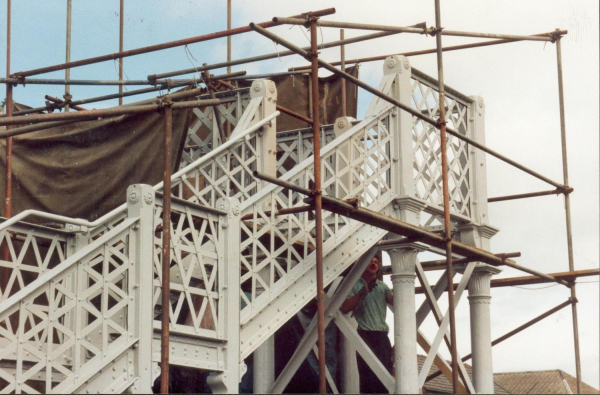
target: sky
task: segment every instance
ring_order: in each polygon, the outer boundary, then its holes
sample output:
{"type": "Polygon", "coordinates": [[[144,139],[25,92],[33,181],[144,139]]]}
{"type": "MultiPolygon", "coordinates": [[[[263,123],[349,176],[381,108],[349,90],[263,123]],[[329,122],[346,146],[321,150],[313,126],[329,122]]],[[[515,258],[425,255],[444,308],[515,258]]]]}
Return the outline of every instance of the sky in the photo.
{"type": "MultiPolygon", "coordinates": [[[[548,32],[558,28],[570,30],[562,41],[570,186],[576,189],[571,196],[575,266],[576,270],[599,268],[599,136],[598,107],[599,22],[597,1],[521,0],[457,0],[442,2],[442,25],[448,29],[494,33],[531,34],[548,32]]],[[[444,53],[445,83],[467,95],[483,96],[486,104],[486,145],[556,181],[562,182],[561,151],[555,45],[550,43],[524,42],[444,53]]],[[[489,204],[490,224],[502,230],[492,239],[492,252],[522,252],[516,262],[546,273],[568,271],[564,205],[562,197],[548,196],[489,204]]],[[[125,0],[125,50],[204,34],[226,28],[226,2],[199,0],[125,0]]],[[[429,27],[435,24],[433,1],[273,1],[253,1],[233,0],[233,27],[270,20],[274,16],[286,16],[336,6],[337,12],[329,20],[405,26],[425,21],[429,27]]],[[[12,41],[11,72],[15,72],[65,62],[66,1],[21,0],[12,2],[12,41]]],[[[569,307],[494,348],[494,371],[560,369],[575,376],[571,312],[569,307]]],[[[79,0],[73,2],[71,60],[76,60],[118,51],[119,25],[119,0],[79,0]]],[[[492,339],[499,336],[569,298],[566,287],[543,285],[492,289],[492,339]]],[[[225,38],[125,59],[123,68],[128,79],[145,79],[147,75],[227,60],[225,38]]],[[[599,342],[599,289],[597,276],[582,278],[577,288],[583,381],[600,389],[599,342]]],[[[488,156],[488,193],[490,197],[552,189],[549,185],[488,156]]],[[[434,38],[405,34],[346,46],[347,59],[435,48],[434,38]]],[[[254,32],[233,37],[233,59],[285,50],[254,32]]],[[[62,86],[31,86],[15,88],[14,100],[35,107],[44,105],[44,95],[63,96],[62,86]]],[[[248,74],[283,71],[307,63],[296,55],[264,62],[233,67],[233,71],[246,70],[248,74]]],[[[117,64],[111,61],[71,70],[72,79],[118,79],[117,64]]],[[[468,300],[464,299],[457,309],[458,347],[461,356],[470,352],[468,300]]],[[[360,78],[376,87],[382,75],[382,61],[361,64],[360,78]]],[[[75,100],[117,92],[117,87],[74,87],[70,89],[75,100]]],[[[301,46],[309,45],[307,37],[300,27],[276,27],[272,31],[301,46]]],[[[437,68],[434,54],[410,58],[411,65],[436,77],[437,68]]],[[[359,118],[363,115],[372,96],[363,91],[359,93],[359,118]]],[[[6,9],[0,9],[0,43],[6,43],[6,9]]],[[[319,38],[329,42],[339,38],[339,30],[323,28],[319,38]]],[[[479,40],[444,36],[444,46],[474,42],[479,40]]],[[[339,60],[339,49],[328,49],[320,54],[327,61],[339,60]]],[[[434,338],[435,324],[429,319],[423,327],[428,338],[434,338]]],[[[6,70],[5,45],[0,46],[0,70],[6,70]]],[[[506,267],[497,278],[523,275],[506,267]]],[[[62,71],[38,76],[42,78],[65,78],[62,71]]],[[[93,104],[95,108],[115,106],[116,100],[93,104]]],[[[346,38],[366,33],[346,30],[346,38]]],[[[148,97],[125,98],[125,104],[148,97]]],[[[420,260],[432,259],[431,255],[421,254],[420,260]]]]}

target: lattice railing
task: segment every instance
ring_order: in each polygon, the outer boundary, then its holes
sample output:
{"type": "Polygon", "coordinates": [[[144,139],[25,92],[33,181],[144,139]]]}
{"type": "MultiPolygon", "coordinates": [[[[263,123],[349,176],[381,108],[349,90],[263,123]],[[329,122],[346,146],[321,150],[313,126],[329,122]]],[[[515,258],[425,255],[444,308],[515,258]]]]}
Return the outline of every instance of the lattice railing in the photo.
{"type": "MultiPolygon", "coordinates": [[[[284,189],[271,187],[242,204],[242,212],[251,213],[253,218],[241,223],[241,275],[242,305],[246,305],[241,314],[242,324],[258,313],[260,309],[280,294],[287,285],[304,274],[314,265],[315,225],[312,214],[301,213],[276,217],[274,210],[303,206],[306,197],[284,189]]],[[[324,193],[342,199],[357,198],[362,206],[374,210],[378,210],[388,204],[393,198],[390,155],[392,136],[389,125],[392,112],[389,108],[378,116],[363,121],[324,147],[322,151],[322,182],[324,193]]],[[[355,230],[356,223],[343,216],[323,211],[323,228],[324,250],[332,249],[355,230]]],[[[281,177],[289,182],[308,188],[314,179],[312,156],[281,177]]]]}
{"type": "MultiPolygon", "coordinates": [[[[313,154],[313,137],[311,127],[297,130],[277,133],[277,176],[279,177],[291,170],[297,165],[313,154]]],[[[334,129],[333,125],[325,125],[321,127],[321,143],[323,146],[329,143],[335,139],[334,129]]]]}
{"type": "Polygon", "coordinates": [[[132,301],[136,286],[133,276],[134,263],[131,254],[131,232],[138,219],[128,219],[94,242],[61,263],[4,303],[0,312],[0,340],[1,344],[0,363],[0,380],[3,392],[26,393],[60,393],[73,391],[96,374],[99,366],[103,366],[131,347],[135,340],[131,331],[137,312],[132,301]]]}
{"type": "MultiPolygon", "coordinates": [[[[414,159],[414,177],[417,197],[434,206],[443,207],[440,134],[435,127],[413,116],[412,143],[414,159]]],[[[472,171],[472,166],[467,143],[454,136],[448,135],[447,148],[450,199],[452,212],[467,217],[471,216],[473,198],[472,171]]],[[[411,107],[436,120],[439,116],[439,99],[437,87],[435,81],[421,77],[421,73],[414,72],[411,78],[412,88],[412,94],[411,107]]],[[[462,134],[469,137],[468,120],[468,103],[457,95],[446,92],[445,108],[447,125],[462,134]]]]}
{"type": "MultiPolygon", "coordinates": [[[[219,129],[215,115],[215,105],[193,109],[193,116],[189,130],[188,130],[180,167],[182,168],[209,152],[223,143],[219,134],[219,129]]],[[[224,131],[227,130],[228,124],[231,130],[235,128],[242,117],[242,115],[250,102],[249,88],[228,92],[218,93],[218,97],[222,103],[216,106],[219,119],[224,131]]]]}
{"type": "MultiPolygon", "coordinates": [[[[196,208],[192,205],[173,202],[171,209],[171,255],[170,290],[171,304],[170,309],[171,330],[181,333],[212,338],[223,338],[223,324],[219,312],[223,311],[222,298],[219,297],[219,284],[223,284],[222,269],[225,244],[220,234],[223,220],[221,215],[196,208]]],[[[154,241],[154,283],[153,302],[156,319],[153,326],[157,329],[161,327],[159,314],[162,310],[161,302],[162,262],[162,200],[157,200],[154,213],[155,234],[154,241]]]]}
{"type": "Polygon", "coordinates": [[[68,241],[74,236],[64,231],[25,223],[21,223],[0,231],[0,271],[6,276],[4,281],[0,281],[0,302],[24,288],[66,258],[68,241]]]}

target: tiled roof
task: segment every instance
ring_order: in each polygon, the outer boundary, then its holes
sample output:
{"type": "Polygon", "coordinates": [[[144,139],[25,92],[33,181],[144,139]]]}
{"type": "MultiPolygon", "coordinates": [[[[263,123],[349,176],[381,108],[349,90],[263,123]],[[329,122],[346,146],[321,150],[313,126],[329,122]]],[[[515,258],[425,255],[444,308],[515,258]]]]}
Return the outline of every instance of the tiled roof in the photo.
{"type": "MultiPolygon", "coordinates": [[[[426,393],[441,393],[452,394],[452,386],[450,382],[444,375],[441,375],[425,383],[425,389],[426,393]]],[[[495,383],[495,394],[509,394],[509,392],[497,383],[495,383]]],[[[421,369],[426,357],[418,354],[418,360],[419,370],[421,369]]],[[[429,371],[429,375],[433,374],[439,370],[433,363],[429,371]]],[[[470,378],[472,379],[472,370],[470,365],[466,364],[465,363],[465,367],[470,378]]]]}
{"type": "MultiPolygon", "coordinates": [[[[576,382],[576,378],[560,370],[556,369],[554,370],[531,371],[521,372],[499,373],[494,374],[494,381],[512,393],[529,394],[568,394],[577,392],[576,382]]],[[[582,394],[600,394],[598,390],[585,383],[582,383],[582,394]]]]}

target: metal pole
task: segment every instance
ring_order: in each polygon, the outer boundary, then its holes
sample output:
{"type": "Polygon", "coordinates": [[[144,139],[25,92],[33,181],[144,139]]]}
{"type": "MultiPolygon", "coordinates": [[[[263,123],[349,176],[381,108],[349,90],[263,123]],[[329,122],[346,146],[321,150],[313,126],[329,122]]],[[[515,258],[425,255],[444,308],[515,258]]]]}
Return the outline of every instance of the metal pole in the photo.
{"type": "MultiPolygon", "coordinates": [[[[248,32],[251,30],[248,26],[245,26],[232,29],[210,33],[194,37],[168,42],[110,54],[103,55],[63,64],[54,65],[36,69],[14,73],[12,76],[25,77],[55,71],[78,67],[110,60],[115,60],[121,58],[172,48],[215,39],[248,32]]],[[[329,15],[335,13],[335,8],[326,9],[307,13],[297,16],[320,16],[329,15]]],[[[272,27],[276,25],[273,21],[260,23],[260,27],[272,27]]]]}
{"type": "MultiPolygon", "coordinates": [[[[558,37],[556,41],[557,63],[558,86],[559,94],[560,121],[561,135],[562,159],[564,184],[568,185],[569,181],[568,174],[567,147],[566,136],[566,127],[564,103],[564,93],[562,71],[562,62],[561,37],[557,31],[558,37]]],[[[576,371],[577,383],[577,392],[581,393],[582,389],[580,352],[577,307],[575,303],[572,306],[572,312],[576,371]]],[[[570,203],[570,198],[569,194],[565,194],[565,204],[566,226],[568,254],[569,271],[574,271],[574,261],[570,203]]],[[[576,300],[576,293],[575,282],[570,284],[571,298],[576,300]]]]}
{"type": "MultiPolygon", "coordinates": [[[[227,30],[231,30],[231,26],[232,6],[232,2],[231,0],[227,0],[227,30]]],[[[232,49],[232,45],[231,36],[227,36],[227,62],[231,62],[232,49]]],[[[231,73],[231,65],[230,65],[228,66],[227,67],[227,73],[231,73]]]]}
{"type": "MultiPolygon", "coordinates": [[[[322,199],[324,209],[340,215],[401,235],[409,237],[418,237],[420,242],[439,248],[444,248],[445,244],[444,237],[419,227],[390,217],[384,214],[366,209],[350,203],[325,195],[322,199]]],[[[531,274],[549,281],[558,283],[568,287],[568,282],[523,266],[516,263],[512,260],[503,258],[485,250],[459,242],[455,241],[452,243],[455,253],[467,257],[475,258],[479,261],[493,265],[505,265],[531,274]]],[[[253,171],[255,177],[308,196],[314,195],[311,190],[256,171],[253,171]]]]}
{"type": "Polygon", "coordinates": [[[163,221],[162,260],[162,294],[161,347],[161,393],[169,393],[169,324],[170,302],[170,246],[171,242],[170,238],[171,220],[171,152],[172,130],[172,101],[168,97],[165,102],[164,113],[164,152],[163,175],[163,208],[162,217],[163,221]]]}
{"type": "MultiPolygon", "coordinates": [[[[66,63],[70,63],[71,53],[71,26],[72,4],[72,0],[67,0],[67,11],[66,34],[66,63]]],[[[64,98],[67,103],[71,98],[70,91],[70,85],[66,83],[64,98]]],[[[70,70],[68,67],[65,71],[65,80],[68,82],[70,79],[70,70]]],[[[64,111],[69,113],[69,105],[68,103],[64,106],[64,111]]]]}
{"type": "MultiPolygon", "coordinates": [[[[383,60],[390,56],[398,55],[407,57],[437,53],[437,48],[430,49],[413,51],[370,57],[359,58],[345,61],[346,65],[351,64],[362,63],[383,60]]],[[[466,44],[445,47],[441,48],[443,52],[482,47],[508,43],[524,41],[519,39],[500,39],[502,40],[497,40],[466,44]]],[[[290,68],[290,70],[305,70],[310,69],[310,65],[290,68]]],[[[330,64],[334,66],[340,66],[342,62],[331,62],[330,64]]],[[[547,36],[549,33],[535,34],[534,36],[547,36]]],[[[561,30],[560,34],[567,34],[568,30],[561,30]]]]}
{"type": "Polygon", "coordinates": [[[310,27],[311,49],[310,53],[311,63],[312,111],[312,120],[314,163],[314,182],[315,182],[313,194],[314,198],[315,218],[316,248],[317,302],[318,348],[319,380],[319,391],[321,395],[326,393],[325,337],[324,298],[323,257],[322,202],[321,175],[320,127],[319,83],[318,78],[318,61],[317,20],[316,16],[310,19],[310,27]]]}
{"type": "MultiPolygon", "coordinates": [[[[12,213],[12,201],[11,203],[12,195],[12,137],[8,137],[6,141],[6,174],[5,197],[5,210],[4,215],[6,218],[10,218],[12,213]]],[[[7,0],[7,27],[6,72],[7,78],[10,74],[11,52],[11,0],[7,0]]],[[[12,85],[8,84],[6,86],[6,114],[8,117],[12,117],[13,103],[13,89],[12,85]]],[[[7,126],[7,131],[11,128],[7,126]]]]}
{"type": "MultiPolygon", "coordinates": [[[[346,80],[342,78],[341,82],[342,84],[342,98],[341,102],[342,112],[342,117],[346,117],[347,113],[347,99],[346,80]]],[[[345,73],[345,45],[340,45],[340,55],[341,71],[345,73]]],[[[344,41],[344,29],[340,29],[340,41],[344,41]]]]}
{"type": "MultiPolygon", "coordinates": [[[[421,34],[433,34],[437,29],[418,28],[408,27],[389,26],[383,25],[343,22],[327,21],[319,20],[318,25],[324,27],[343,28],[395,32],[421,34]]],[[[544,36],[530,35],[516,35],[472,32],[449,30],[445,30],[440,34],[445,35],[467,37],[504,39],[517,40],[540,41],[549,42],[547,41],[555,41],[550,32],[544,36]]],[[[306,20],[304,19],[289,17],[276,17],[272,20],[278,24],[283,24],[306,25],[306,20]]]]}
{"type": "MultiPolygon", "coordinates": [[[[119,46],[119,52],[123,52],[124,48],[123,44],[124,42],[124,0],[120,0],[120,15],[119,46]]],[[[123,81],[123,58],[119,58],[119,81],[123,81]]],[[[123,87],[121,84],[119,87],[119,94],[122,96],[119,96],[119,105],[123,105],[123,97],[122,95],[123,91],[123,87]]]]}
{"type": "Polygon", "coordinates": [[[276,105],[276,109],[280,111],[281,112],[293,117],[305,122],[309,124],[312,124],[312,120],[304,116],[279,105],[276,105]]]}
{"type": "Polygon", "coordinates": [[[511,200],[527,198],[543,196],[563,194],[567,195],[573,191],[573,188],[557,189],[553,190],[537,192],[504,196],[498,197],[488,198],[488,203],[493,202],[497,202],[511,200]]]}
{"type": "MultiPolygon", "coordinates": [[[[231,31],[232,2],[232,0],[227,0],[227,29],[231,31]]],[[[227,36],[227,62],[230,63],[232,56],[232,40],[231,36],[227,36]]],[[[231,134],[232,130],[231,131],[232,126],[230,122],[225,123],[227,124],[226,133],[228,138],[231,134]]],[[[231,64],[227,68],[227,73],[231,73],[231,64]]],[[[230,104],[226,104],[227,108],[229,109],[230,104]]]]}
{"type": "MultiPolygon", "coordinates": [[[[50,121],[75,120],[86,120],[128,114],[132,114],[156,111],[160,109],[161,104],[142,104],[144,105],[112,107],[114,108],[95,110],[88,110],[76,112],[64,113],[56,113],[24,116],[20,117],[9,117],[0,119],[0,126],[5,125],[25,124],[34,123],[40,123],[50,121]]],[[[197,100],[173,103],[172,108],[188,108],[205,106],[210,105],[217,105],[222,102],[218,99],[212,99],[208,100],[197,100]]],[[[4,131],[0,133],[0,137],[7,137],[7,135],[11,135],[13,131],[4,131]]]]}
{"type": "MultiPolygon", "coordinates": [[[[216,69],[224,67],[251,63],[264,60],[275,59],[292,55],[296,52],[290,51],[284,51],[282,52],[276,52],[269,54],[262,55],[239,59],[231,61],[212,64],[205,67],[191,68],[164,73],[148,75],[147,79],[152,80],[161,78],[165,78],[207,70],[216,69]]],[[[321,44],[318,46],[322,49],[335,47],[344,44],[348,44],[360,42],[382,37],[399,34],[395,32],[383,32],[355,37],[341,41],[337,41],[321,44]]],[[[305,50],[309,50],[310,46],[302,48],[305,50]]],[[[305,69],[310,70],[310,65],[305,67],[305,69]]],[[[425,25],[423,23],[418,25],[425,25]]]]}
{"type": "MultiPolygon", "coordinates": [[[[438,128],[440,128],[436,120],[387,95],[375,88],[350,75],[339,70],[321,59],[318,59],[319,65],[335,74],[339,75],[356,85],[394,105],[416,117],[438,128]]],[[[476,141],[461,134],[452,128],[446,127],[446,132],[491,155],[557,188],[566,189],[567,187],[544,176],[497,152],[481,144],[476,141]]],[[[309,60],[308,53],[302,49],[256,24],[251,23],[250,27],[266,37],[280,44],[302,56],[309,60]]]]}
{"type": "MultiPolygon", "coordinates": [[[[569,305],[574,304],[574,302],[570,299],[547,311],[534,318],[522,325],[510,331],[491,342],[491,345],[494,346],[511,337],[517,334],[538,322],[559,311],[569,305]]],[[[441,375],[442,373],[440,370],[426,377],[426,382],[431,380],[441,375]]],[[[472,354],[468,354],[460,359],[465,362],[472,358],[472,354]]]]}
{"type": "Polygon", "coordinates": [[[452,374],[452,387],[455,394],[459,392],[458,373],[457,341],[455,315],[454,292],[453,286],[452,245],[448,176],[447,141],[445,107],[444,78],[443,66],[442,45],[441,10],[439,0],[434,0],[435,4],[436,34],[438,81],[439,98],[438,102],[439,116],[438,123],[440,131],[441,147],[443,194],[444,220],[444,238],[446,254],[446,271],[448,286],[447,290],[449,305],[449,320],[451,344],[450,345],[452,374]]]}

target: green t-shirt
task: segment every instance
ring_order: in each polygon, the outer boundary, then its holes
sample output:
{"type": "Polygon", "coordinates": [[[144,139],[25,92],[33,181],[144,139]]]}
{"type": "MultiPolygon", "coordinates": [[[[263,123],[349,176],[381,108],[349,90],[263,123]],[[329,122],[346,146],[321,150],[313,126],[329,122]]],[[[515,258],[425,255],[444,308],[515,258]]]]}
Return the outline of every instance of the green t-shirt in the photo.
{"type": "MultiPolygon", "coordinates": [[[[386,297],[393,294],[389,287],[382,280],[377,280],[375,288],[367,294],[355,311],[354,317],[358,323],[358,330],[375,331],[390,331],[386,321],[386,310],[387,306],[386,297]]],[[[348,300],[362,290],[366,281],[361,277],[348,295],[348,300]]]]}

